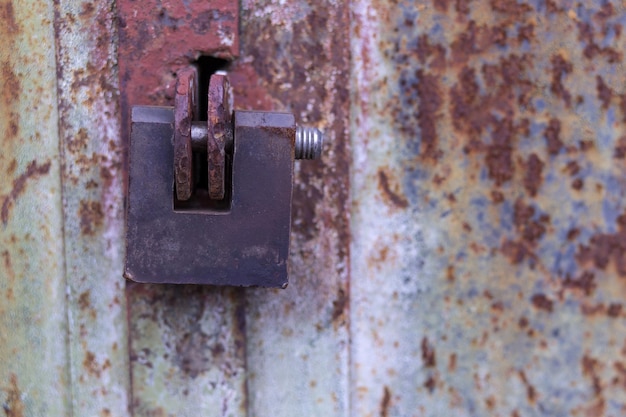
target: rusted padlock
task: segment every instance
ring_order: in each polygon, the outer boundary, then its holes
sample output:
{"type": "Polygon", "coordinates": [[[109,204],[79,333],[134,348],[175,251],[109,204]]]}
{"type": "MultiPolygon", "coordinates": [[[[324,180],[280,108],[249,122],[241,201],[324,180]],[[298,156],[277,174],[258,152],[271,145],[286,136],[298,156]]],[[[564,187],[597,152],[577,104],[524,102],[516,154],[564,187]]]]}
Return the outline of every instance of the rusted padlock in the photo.
{"type": "Polygon", "coordinates": [[[127,220],[125,277],[136,282],[276,287],[285,287],[288,283],[287,260],[288,256],[294,159],[317,159],[321,157],[323,139],[320,130],[296,126],[294,115],[285,113],[232,110],[230,86],[226,74],[215,74],[210,77],[207,122],[197,121],[196,69],[179,71],[174,108],[137,106],[132,107],[127,220]]]}

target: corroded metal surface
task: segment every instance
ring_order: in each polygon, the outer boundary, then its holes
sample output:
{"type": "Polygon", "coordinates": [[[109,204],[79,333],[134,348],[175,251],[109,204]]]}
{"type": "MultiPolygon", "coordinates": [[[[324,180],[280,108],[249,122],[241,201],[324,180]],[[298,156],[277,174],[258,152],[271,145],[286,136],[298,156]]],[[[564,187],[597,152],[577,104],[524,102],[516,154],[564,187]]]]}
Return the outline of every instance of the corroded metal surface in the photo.
{"type": "Polygon", "coordinates": [[[245,317],[240,300],[242,296],[241,290],[202,286],[174,286],[135,284],[130,283],[128,302],[132,307],[129,314],[133,387],[133,411],[135,416],[179,416],[183,417],[206,416],[241,416],[246,414],[245,359],[245,317]]]}
{"type": "Polygon", "coordinates": [[[306,2],[293,0],[284,2],[260,1],[242,1],[241,32],[242,53],[229,74],[234,91],[235,108],[294,112],[297,122],[321,127],[328,140],[321,161],[296,161],[292,219],[289,285],[285,290],[246,289],[246,334],[248,381],[248,416],[343,416],[348,414],[348,337],[347,318],[349,290],[348,285],[348,184],[349,180],[348,97],[349,52],[348,35],[348,5],[342,2],[306,2]]]}
{"type": "Polygon", "coordinates": [[[63,230],[58,134],[53,8],[49,1],[0,1],[0,109],[0,130],[4,136],[0,144],[0,402],[4,415],[12,417],[54,415],[63,416],[71,414],[67,335],[67,320],[64,265],[63,230]]]}
{"type": "Polygon", "coordinates": [[[226,144],[233,142],[231,90],[229,79],[226,75],[220,74],[211,75],[208,92],[208,131],[207,152],[209,196],[211,199],[220,200],[224,199],[226,183],[226,155],[225,150],[226,144]]]}
{"type": "Polygon", "coordinates": [[[180,70],[177,75],[176,86],[174,121],[174,131],[173,135],[174,139],[174,174],[176,195],[179,200],[188,200],[191,196],[193,192],[194,180],[193,175],[191,133],[193,121],[196,113],[197,89],[197,70],[191,66],[180,70]]]}
{"type": "Polygon", "coordinates": [[[226,0],[197,1],[177,0],[168,1],[152,0],[138,2],[131,0],[121,0],[116,3],[119,11],[119,62],[123,137],[128,137],[130,106],[135,105],[173,105],[176,71],[195,62],[202,55],[231,60],[238,55],[239,47],[239,7],[238,2],[226,0]]]}
{"type": "Polygon", "coordinates": [[[123,155],[119,127],[118,80],[116,62],[116,14],[111,2],[65,1],[55,1],[55,18],[57,61],[57,79],[59,110],[59,128],[62,168],[65,256],[69,326],[69,347],[73,413],[77,416],[124,416],[129,414],[129,372],[126,309],[123,280],[120,276],[123,258],[123,155]]]}
{"type": "Polygon", "coordinates": [[[617,416],[625,413],[626,328],[624,318],[626,219],[625,145],[626,91],[623,63],[626,40],[622,29],[626,16],[622,2],[448,1],[400,2],[396,5],[357,0],[352,24],[354,189],[351,321],[353,414],[358,416],[527,415],[617,416]]]}

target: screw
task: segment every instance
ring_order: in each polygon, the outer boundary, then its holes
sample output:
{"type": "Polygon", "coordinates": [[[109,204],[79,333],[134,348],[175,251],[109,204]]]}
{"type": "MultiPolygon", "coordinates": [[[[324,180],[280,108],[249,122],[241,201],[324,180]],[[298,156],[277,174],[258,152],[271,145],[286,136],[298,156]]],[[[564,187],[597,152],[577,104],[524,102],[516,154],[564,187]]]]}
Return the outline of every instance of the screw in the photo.
{"type": "MultiPolygon", "coordinates": [[[[317,128],[302,126],[296,126],[295,155],[295,159],[320,159],[324,143],[323,133],[317,128]]],[[[192,148],[197,151],[206,151],[207,143],[207,127],[205,122],[193,122],[191,126],[191,138],[192,148]]],[[[232,149],[232,141],[227,141],[226,145],[226,149],[232,149]]]]}
{"type": "Polygon", "coordinates": [[[296,129],[295,154],[295,159],[307,159],[311,160],[316,159],[320,159],[322,151],[324,138],[322,132],[317,128],[302,126],[297,126],[296,129]]]}

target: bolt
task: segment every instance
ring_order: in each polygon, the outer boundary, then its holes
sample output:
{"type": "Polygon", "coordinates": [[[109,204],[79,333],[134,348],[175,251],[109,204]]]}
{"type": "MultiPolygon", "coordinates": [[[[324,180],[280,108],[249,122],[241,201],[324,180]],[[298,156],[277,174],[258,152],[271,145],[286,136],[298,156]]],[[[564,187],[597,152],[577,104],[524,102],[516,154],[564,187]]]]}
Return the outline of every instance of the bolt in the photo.
{"type": "MultiPolygon", "coordinates": [[[[296,130],[295,151],[295,159],[320,159],[324,143],[323,133],[317,128],[302,126],[297,126],[296,130]]],[[[206,151],[207,143],[207,127],[205,122],[193,122],[191,126],[191,141],[193,150],[198,151],[206,151]]],[[[226,150],[232,149],[232,141],[226,141],[226,150]]]]}
{"type": "Polygon", "coordinates": [[[295,154],[295,159],[307,159],[311,160],[316,159],[320,159],[321,157],[323,145],[323,133],[318,129],[313,127],[297,126],[296,129],[295,154]]]}

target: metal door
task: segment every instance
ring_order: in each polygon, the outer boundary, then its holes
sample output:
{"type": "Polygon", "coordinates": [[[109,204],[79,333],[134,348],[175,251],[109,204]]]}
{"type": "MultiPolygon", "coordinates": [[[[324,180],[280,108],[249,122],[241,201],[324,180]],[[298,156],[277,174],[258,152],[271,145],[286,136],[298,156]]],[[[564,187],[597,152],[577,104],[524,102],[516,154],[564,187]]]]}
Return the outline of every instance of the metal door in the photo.
{"type": "MultiPolygon", "coordinates": [[[[0,0],[1,143],[0,160],[0,399],[6,416],[512,416],[618,416],[626,414],[626,339],[624,299],[626,268],[626,165],[626,83],[624,67],[626,4],[614,1],[455,0],[411,1],[241,1],[234,26],[221,12],[237,8],[227,2],[149,1],[68,1],[0,0]],[[125,137],[120,132],[130,102],[124,101],[126,68],[118,59],[118,46],[133,26],[119,16],[130,12],[146,20],[138,32],[137,55],[151,49],[159,36],[187,29],[190,19],[218,57],[226,58],[238,109],[292,111],[300,121],[323,128],[328,144],[321,162],[296,166],[290,261],[290,286],[280,290],[126,284],[121,277],[124,248],[125,137]]],[[[167,92],[145,89],[146,100],[167,103],[167,92]]],[[[175,79],[162,71],[159,79],[165,87],[175,79]]],[[[163,68],[140,68],[149,77],[163,68]]]]}

